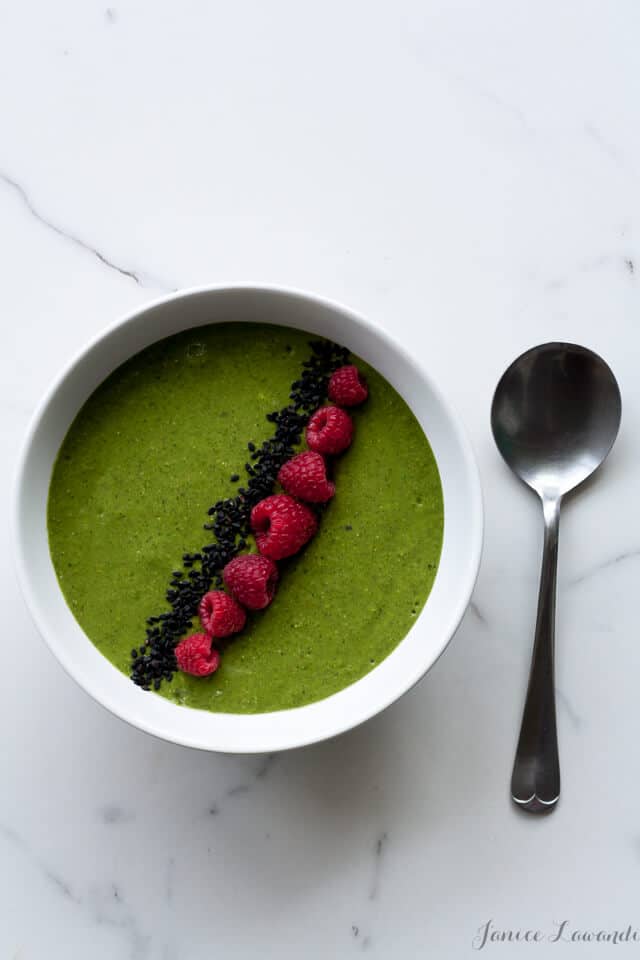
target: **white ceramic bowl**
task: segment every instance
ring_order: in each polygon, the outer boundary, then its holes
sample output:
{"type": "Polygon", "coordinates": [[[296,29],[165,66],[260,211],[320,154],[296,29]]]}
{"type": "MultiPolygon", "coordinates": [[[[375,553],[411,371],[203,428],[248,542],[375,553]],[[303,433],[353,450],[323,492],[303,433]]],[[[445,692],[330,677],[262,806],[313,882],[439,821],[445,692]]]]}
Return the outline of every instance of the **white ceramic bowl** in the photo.
{"type": "Polygon", "coordinates": [[[17,566],[24,595],[41,634],[66,671],[102,705],[131,724],[167,740],[197,748],[233,753],[271,752],[313,743],[346,731],[381,711],[413,686],[435,662],[455,632],[469,602],[480,562],[483,521],[480,481],[472,452],[456,415],[409,353],[373,324],[334,303],[295,291],[245,285],[194,289],[159,300],[122,318],[81,352],[53,384],[33,417],[18,467],[14,520],[17,566]],[[433,589],[424,608],[410,632],[381,664],[359,681],[324,700],[294,709],[255,715],[209,713],[176,705],[161,697],[141,690],[99,653],[73,617],[60,590],[49,553],[46,522],[48,486],[56,454],[72,420],[91,393],[116,366],[156,340],[193,326],[222,321],[258,321],[295,327],[340,342],[378,369],[404,398],[425,430],[436,456],[444,493],[444,537],[442,554],[433,589]]]}

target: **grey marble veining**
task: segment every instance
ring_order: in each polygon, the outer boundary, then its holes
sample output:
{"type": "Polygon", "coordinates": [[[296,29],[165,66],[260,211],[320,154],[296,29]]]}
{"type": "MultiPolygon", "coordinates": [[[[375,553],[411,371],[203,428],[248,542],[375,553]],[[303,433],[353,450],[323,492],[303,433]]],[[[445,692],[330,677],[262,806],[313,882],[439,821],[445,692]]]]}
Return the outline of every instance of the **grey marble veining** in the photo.
{"type": "Polygon", "coordinates": [[[175,288],[166,287],[162,283],[147,277],[140,272],[125,267],[115,262],[98,249],[71,231],[53,222],[41,213],[35,206],[24,186],[4,172],[0,170],[0,182],[13,191],[18,197],[30,215],[41,225],[77,247],[91,254],[104,266],[134,281],[137,285],[167,291],[175,288]]]}

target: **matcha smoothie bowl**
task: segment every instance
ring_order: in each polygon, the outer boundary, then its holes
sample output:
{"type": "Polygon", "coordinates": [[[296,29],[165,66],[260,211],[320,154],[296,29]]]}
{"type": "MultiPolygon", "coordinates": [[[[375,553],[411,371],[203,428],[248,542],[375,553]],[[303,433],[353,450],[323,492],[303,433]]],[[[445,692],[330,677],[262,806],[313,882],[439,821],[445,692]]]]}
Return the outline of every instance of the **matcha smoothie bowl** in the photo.
{"type": "Polygon", "coordinates": [[[442,652],[464,613],[477,574],[482,536],[482,509],[476,466],[458,422],[424,373],[384,333],[340,306],[302,294],[278,289],[237,286],[193,290],[166,298],[127,316],[81,353],[54,385],[34,417],[19,467],[15,520],[18,570],[28,604],[46,641],[68,672],[103,705],[140,728],[181,744],[229,752],[259,752],[290,748],[333,736],[377,713],[417,682],[442,652]]]}

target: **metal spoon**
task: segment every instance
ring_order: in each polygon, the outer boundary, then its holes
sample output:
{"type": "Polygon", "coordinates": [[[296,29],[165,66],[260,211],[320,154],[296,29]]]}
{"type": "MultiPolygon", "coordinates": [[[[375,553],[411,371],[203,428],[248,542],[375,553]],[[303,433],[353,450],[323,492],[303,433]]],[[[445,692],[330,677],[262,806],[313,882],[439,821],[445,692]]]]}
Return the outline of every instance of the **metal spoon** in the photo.
{"type": "Polygon", "coordinates": [[[560,777],[556,725],[554,679],[554,650],[556,575],[560,509],[563,496],[590,476],[608,455],[618,432],[621,415],[620,391],[612,371],[598,355],[582,347],[566,343],[550,343],[528,350],[508,368],[498,383],[492,403],[491,420],[494,437],[500,453],[513,472],[541,497],[544,517],[544,544],[535,636],[528,688],[511,782],[512,799],[522,809],[536,813],[553,810],[560,793],[560,777]]]}

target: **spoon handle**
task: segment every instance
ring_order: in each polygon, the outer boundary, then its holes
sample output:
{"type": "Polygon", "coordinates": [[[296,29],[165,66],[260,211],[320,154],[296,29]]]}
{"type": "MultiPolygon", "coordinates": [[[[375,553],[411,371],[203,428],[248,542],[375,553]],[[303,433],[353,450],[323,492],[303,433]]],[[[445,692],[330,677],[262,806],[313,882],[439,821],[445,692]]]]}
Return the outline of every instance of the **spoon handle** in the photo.
{"type": "Polygon", "coordinates": [[[544,544],[535,636],[529,680],[520,733],[512,775],[511,788],[512,799],[520,808],[533,813],[543,813],[554,809],[560,793],[560,775],[556,723],[554,677],[554,653],[556,582],[559,525],[561,498],[542,497],[545,525],[544,544]]]}

